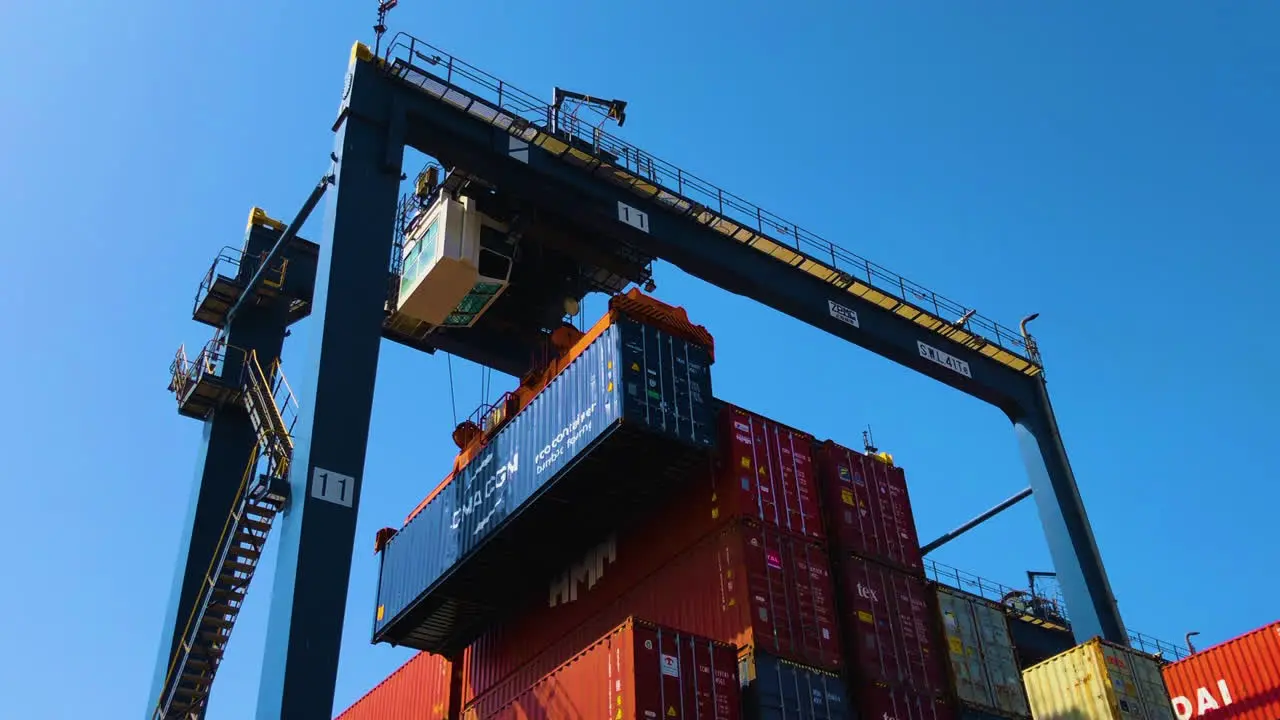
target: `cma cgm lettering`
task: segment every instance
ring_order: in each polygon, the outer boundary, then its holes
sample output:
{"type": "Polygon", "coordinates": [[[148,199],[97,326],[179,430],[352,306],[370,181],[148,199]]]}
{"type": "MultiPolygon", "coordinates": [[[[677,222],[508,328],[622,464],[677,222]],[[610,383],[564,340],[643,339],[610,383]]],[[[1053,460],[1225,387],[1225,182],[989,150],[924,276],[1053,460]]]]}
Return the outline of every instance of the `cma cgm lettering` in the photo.
{"type": "Polygon", "coordinates": [[[518,593],[500,592],[494,584],[504,581],[508,587],[532,588],[586,550],[618,521],[639,509],[644,495],[658,495],[684,475],[663,473],[662,467],[685,455],[685,463],[707,462],[714,440],[708,350],[655,328],[623,317],[604,327],[519,411],[383,546],[374,638],[441,654],[459,649],[489,623],[484,618],[525,601],[518,593]],[[518,532],[525,524],[540,531],[518,532]]]}

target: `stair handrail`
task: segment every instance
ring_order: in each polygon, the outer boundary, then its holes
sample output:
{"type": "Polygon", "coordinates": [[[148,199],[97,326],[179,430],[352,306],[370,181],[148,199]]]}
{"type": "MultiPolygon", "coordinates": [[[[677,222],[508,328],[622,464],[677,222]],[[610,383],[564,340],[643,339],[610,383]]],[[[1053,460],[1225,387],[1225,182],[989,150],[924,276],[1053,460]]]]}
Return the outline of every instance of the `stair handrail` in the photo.
{"type": "MultiPolygon", "coordinates": [[[[239,268],[244,255],[243,251],[232,246],[223,246],[211,264],[209,269],[200,283],[195,296],[193,307],[193,312],[200,307],[203,297],[212,290],[213,285],[219,275],[218,268],[223,263],[239,268]]],[[[233,276],[229,278],[233,281],[237,278],[233,276]]]]}
{"type": "Polygon", "coordinates": [[[273,399],[280,395],[281,388],[284,392],[282,399],[276,401],[283,419],[288,414],[292,419],[287,420],[286,429],[290,439],[290,445],[292,449],[292,434],[300,413],[300,406],[293,391],[282,370],[280,358],[276,358],[272,364],[271,375],[274,379],[274,384],[272,389],[273,399]]]}
{"type": "Polygon", "coordinates": [[[178,646],[170,663],[162,689],[164,696],[159,699],[152,717],[158,720],[164,719],[176,693],[180,678],[175,679],[175,671],[185,664],[191,653],[199,626],[198,621],[211,600],[216,584],[215,570],[223,564],[230,546],[229,535],[235,528],[234,520],[244,512],[250,478],[254,476],[259,457],[259,450],[256,445],[251,448],[249,460],[232,505],[233,509],[228,516],[219,540],[220,552],[215,552],[202,583],[203,592],[199,602],[194,604],[178,646]]]}

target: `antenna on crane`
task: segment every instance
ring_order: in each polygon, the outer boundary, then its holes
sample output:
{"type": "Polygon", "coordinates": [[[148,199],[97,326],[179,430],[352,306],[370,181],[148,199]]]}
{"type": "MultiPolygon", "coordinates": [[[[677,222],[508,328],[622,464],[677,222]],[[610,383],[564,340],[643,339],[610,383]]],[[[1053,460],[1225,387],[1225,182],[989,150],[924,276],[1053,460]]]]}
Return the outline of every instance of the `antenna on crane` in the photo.
{"type": "Polygon", "coordinates": [[[378,5],[378,18],[377,23],[373,28],[375,32],[375,43],[374,56],[380,55],[380,48],[381,38],[387,29],[385,22],[387,13],[398,5],[398,0],[379,0],[378,5]]]}
{"type": "Polygon", "coordinates": [[[862,436],[865,452],[869,455],[874,455],[878,452],[878,448],[874,445],[872,435],[872,429],[869,424],[866,429],[862,431],[862,436]]]}

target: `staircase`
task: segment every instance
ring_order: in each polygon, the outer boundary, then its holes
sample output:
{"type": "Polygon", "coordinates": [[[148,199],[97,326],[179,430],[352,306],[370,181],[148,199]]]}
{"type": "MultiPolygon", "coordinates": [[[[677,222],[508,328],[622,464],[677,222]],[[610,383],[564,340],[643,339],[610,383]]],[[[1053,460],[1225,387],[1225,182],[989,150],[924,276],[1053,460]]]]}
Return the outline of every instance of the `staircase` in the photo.
{"type": "Polygon", "coordinates": [[[288,497],[288,472],[293,446],[291,434],[297,415],[297,404],[277,362],[272,364],[270,374],[264,373],[254,350],[246,353],[239,397],[257,434],[257,444],[252,450],[232,511],[224,527],[218,552],[212,560],[197,601],[169,667],[163,691],[152,714],[153,720],[185,720],[201,717],[216,674],[275,517],[283,509],[288,497]],[[265,474],[257,472],[265,463],[265,474]]]}

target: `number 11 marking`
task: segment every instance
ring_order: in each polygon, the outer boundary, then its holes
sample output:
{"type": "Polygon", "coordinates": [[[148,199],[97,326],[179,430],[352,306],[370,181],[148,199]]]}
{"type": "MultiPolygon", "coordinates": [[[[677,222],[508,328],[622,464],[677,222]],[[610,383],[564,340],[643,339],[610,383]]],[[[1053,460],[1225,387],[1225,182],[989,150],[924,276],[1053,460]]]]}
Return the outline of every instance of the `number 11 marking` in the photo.
{"type": "Polygon", "coordinates": [[[330,471],[317,466],[313,471],[311,486],[311,495],[317,499],[352,508],[355,478],[351,476],[330,471]]]}

